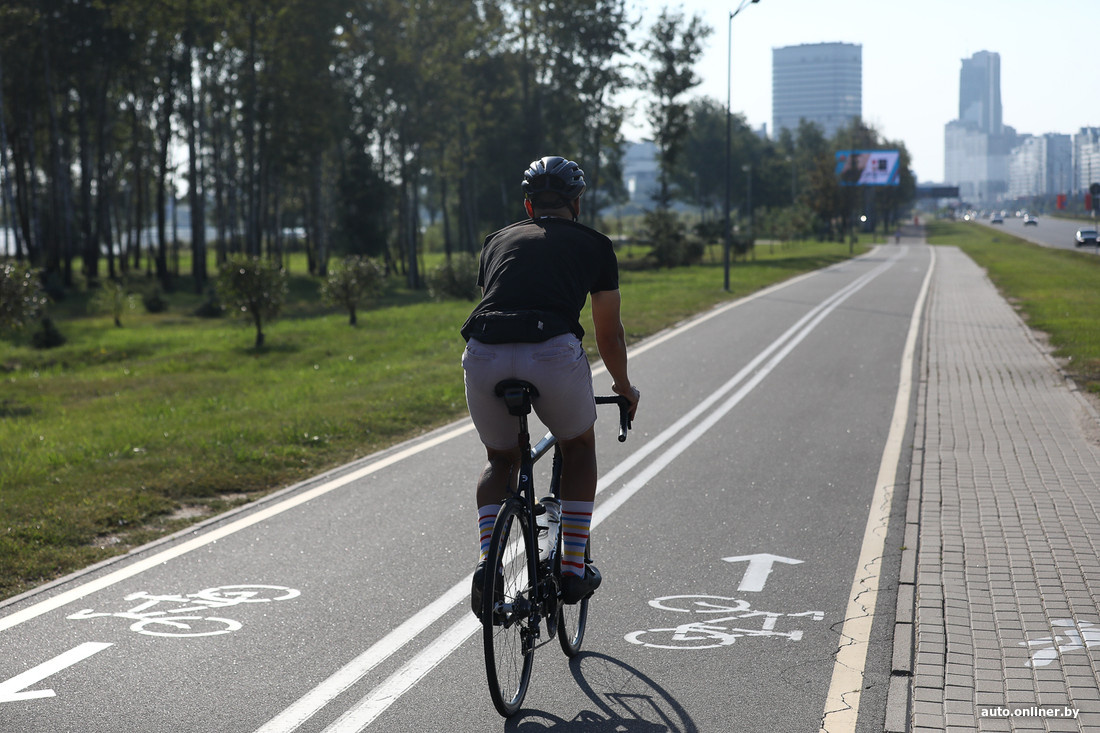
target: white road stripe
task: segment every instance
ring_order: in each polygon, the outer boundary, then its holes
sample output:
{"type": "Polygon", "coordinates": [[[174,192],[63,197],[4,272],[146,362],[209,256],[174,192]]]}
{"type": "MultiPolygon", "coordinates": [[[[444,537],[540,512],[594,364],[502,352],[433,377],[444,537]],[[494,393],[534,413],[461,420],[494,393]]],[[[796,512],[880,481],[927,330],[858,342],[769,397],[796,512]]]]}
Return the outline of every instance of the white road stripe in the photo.
{"type": "Polygon", "coordinates": [[[897,473],[908,417],[913,378],[916,339],[926,298],[935,264],[935,248],[929,248],[931,252],[930,263],[913,311],[902,357],[894,411],[877,478],[841,635],[841,644],[837,653],[822,719],[821,733],[855,733],[867,653],[876,609],[881,563],[897,473]]]}
{"type": "MultiPolygon", "coordinates": [[[[595,528],[710,429],[748,394],[803,340],[831,313],[842,303],[888,269],[902,257],[901,253],[895,253],[889,260],[863,275],[825,300],[808,313],[702,404],[711,405],[772,353],[778,351],[744,386],[653,462],[641,473],[597,507],[591,524],[595,528]]],[[[481,628],[478,620],[471,615],[454,625],[325,729],[322,733],[358,733],[366,728],[391,705],[481,628]]],[[[289,733],[296,727],[283,727],[276,721],[284,721],[282,714],[256,733],[289,733]]],[[[639,451],[650,454],[654,443],[658,445],[671,437],[671,427],[639,451]]],[[[674,424],[685,425],[694,420],[702,410],[697,407],[674,424]]],[[[450,596],[458,587],[463,589],[463,600],[468,596],[469,577],[446,594],[450,596]]]]}

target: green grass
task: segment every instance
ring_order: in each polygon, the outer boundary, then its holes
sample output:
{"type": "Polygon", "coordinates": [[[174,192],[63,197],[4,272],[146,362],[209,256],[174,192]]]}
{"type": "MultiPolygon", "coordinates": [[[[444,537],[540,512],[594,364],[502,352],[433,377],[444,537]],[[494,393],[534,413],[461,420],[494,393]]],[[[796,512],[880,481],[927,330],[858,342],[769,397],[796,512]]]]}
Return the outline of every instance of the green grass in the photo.
{"type": "MultiPolygon", "coordinates": [[[[254,331],[243,321],[198,318],[190,314],[203,298],[182,292],[169,295],[170,311],[157,315],[128,310],[119,329],[108,316],[86,316],[89,299],[78,292],[50,309],[67,342],[56,349],[34,350],[23,339],[0,343],[0,598],[6,598],[265,494],[465,415],[458,329],[473,303],[429,301],[424,293],[404,291],[396,282],[381,305],[359,313],[359,326],[350,327],[346,316],[319,305],[317,283],[301,274],[305,266],[292,266],[291,296],[282,318],[265,328],[266,347],[253,350],[254,331]]],[[[622,273],[623,319],[632,342],[716,304],[848,257],[848,245],[807,243],[760,248],[756,260],[733,264],[730,294],[722,291],[723,273],[712,252],[705,265],[671,270],[622,273]]]]}
{"type": "Polygon", "coordinates": [[[1100,395],[1100,258],[1091,253],[1042,247],[1010,235],[983,227],[958,223],[934,222],[928,228],[929,243],[958,246],[988,272],[990,278],[1002,293],[1022,314],[1030,327],[1047,335],[1055,356],[1061,360],[1067,372],[1086,390],[1100,395]]]}

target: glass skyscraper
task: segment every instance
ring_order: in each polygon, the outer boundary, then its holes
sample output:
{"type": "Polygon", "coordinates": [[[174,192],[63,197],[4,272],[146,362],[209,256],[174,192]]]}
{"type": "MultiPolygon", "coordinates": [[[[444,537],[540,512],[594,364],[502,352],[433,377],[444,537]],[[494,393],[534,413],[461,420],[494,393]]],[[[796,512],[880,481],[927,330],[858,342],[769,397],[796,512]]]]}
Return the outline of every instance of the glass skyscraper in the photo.
{"type": "Polygon", "coordinates": [[[853,119],[862,115],[862,45],[843,43],[821,43],[793,46],[773,49],[773,136],[785,128],[796,131],[802,119],[819,124],[828,138],[853,119]]]}
{"type": "Polygon", "coordinates": [[[963,59],[960,75],[959,102],[959,120],[965,123],[970,123],[982,132],[997,135],[1003,132],[1000,72],[1000,55],[994,52],[982,51],[974,54],[970,59],[963,59]]]}

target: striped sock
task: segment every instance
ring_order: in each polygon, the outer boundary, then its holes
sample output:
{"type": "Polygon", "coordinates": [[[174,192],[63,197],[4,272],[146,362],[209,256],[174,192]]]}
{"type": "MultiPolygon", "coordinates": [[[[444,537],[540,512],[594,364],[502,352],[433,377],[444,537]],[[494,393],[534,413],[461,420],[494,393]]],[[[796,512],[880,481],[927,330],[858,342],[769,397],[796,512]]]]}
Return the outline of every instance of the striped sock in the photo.
{"type": "Polygon", "coordinates": [[[563,544],[561,563],[562,572],[583,576],[585,571],[584,555],[589,536],[594,502],[572,501],[562,501],[561,529],[563,544]]]}
{"type": "Polygon", "coordinates": [[[480,541],[480,548],[479,563],[485,561],[488,553],[492,534],[494,527],[495,521],[500,509],[500,504],[484,505],[478,508],[478,521],[480,541]]]}

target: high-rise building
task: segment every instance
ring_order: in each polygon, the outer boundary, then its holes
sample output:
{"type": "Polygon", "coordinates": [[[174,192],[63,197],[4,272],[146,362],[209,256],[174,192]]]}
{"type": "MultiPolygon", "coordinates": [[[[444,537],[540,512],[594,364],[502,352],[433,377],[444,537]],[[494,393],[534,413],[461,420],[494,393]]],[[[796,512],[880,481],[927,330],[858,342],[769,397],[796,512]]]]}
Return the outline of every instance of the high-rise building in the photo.
{"type": "Polygon", "coordinates": [[[801,120],[817,123],[828,137],[862,114],[862,45],[843,43],[820,43],[794,46],[773,49],[773,134],[778,134],[784,128],[796,131],[801,120]]]}
{"type": "Polygon", "coordinates": [[[1074,171],[1072,194],[1080,194],[1088,191],[1091,184],[1100,181],[1100,127],[1082,127],[1079,132],[1073,135],[1072,146],[1073,167],[1074,171]]]}
{"type": "Polygon", "coordinates": [[[960,197],[969,201],[990,203],[1000,200],[1009,192],[1009,160],[1012,149],[1017,145],[1016,131],[1011,127],[1003,124],[1000,85],[1000,58],[998,53],[981,51],[962,61],[959,91],[959,118],[945,125],[945,182],[959,187],[960,197]]]}
{"type": "Polygon", "coordinates": [[[963,59],[960,75],[959,100],[959,121],[972,123],[982,132],[996,135],[1003,131],[1000,73],[1000,58],[998,53],[982,51],[975,54],[969,59],[963,59]]]}
{"type": "Polygon", "coordinates": [[[1048,133],[1043,135],[1021,135],[1019,143],[1012,151],[1009,160],[1009,174],[1007,198],[1011,200],[1055,195],[1070,192],[1072,183],[1072,147],[1070,135],[1048,133]]]}

